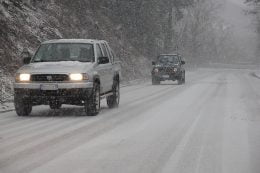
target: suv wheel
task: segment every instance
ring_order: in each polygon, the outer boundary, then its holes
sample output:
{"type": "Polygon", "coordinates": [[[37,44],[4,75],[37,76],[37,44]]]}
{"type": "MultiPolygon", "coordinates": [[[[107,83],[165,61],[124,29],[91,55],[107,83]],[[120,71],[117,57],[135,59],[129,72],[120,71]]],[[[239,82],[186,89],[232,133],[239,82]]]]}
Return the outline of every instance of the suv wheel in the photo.
{"type": "Polygon", "coordinates": [[[152,85],[159,85],[160,83],[160,81],[155,78],[157,77],[152,76],[152,85]]]}
{"type": "Polygon", "coordinates": [[[183,74],[182,83],[185,84],[185,72],[183,72],[183,74]]]}
{"type": "Polygon", "coordinates": [[[95,83],[93,89],[91,96],[89,97],[85,103],[85,110],[88,116],[95,116],[99,113],[100,109],[100,85],[97,83],[95,83]]]}
{"type": "Polygon", "coordinates": [[[178,79],[177,82],[178,85],[181,85],[182,83],[182,79],[178,79]]]}
{"type": "Polygon", "coordinates": [[[118,107],[120,99],[120,85],[118,80],[115,80],[113,86],[113,95],[107,97],[107,104],[109,108],[111,108],[118,107]]]}
{"type": "Polygon", "coordinates": [[[32,109],[32,105],[29,99],[23,98],[18,97],[20,96],[15,96],[14,99],[14,103],[16,112],[18,116],[27,116],[31,113],[32,109]]]}
{"type": "Polygon", "coordinates": [[[177,81],[178,85],[181,85],[185,83],[185,72],[182,72],[181,76],[179,77],[177,81]]]}

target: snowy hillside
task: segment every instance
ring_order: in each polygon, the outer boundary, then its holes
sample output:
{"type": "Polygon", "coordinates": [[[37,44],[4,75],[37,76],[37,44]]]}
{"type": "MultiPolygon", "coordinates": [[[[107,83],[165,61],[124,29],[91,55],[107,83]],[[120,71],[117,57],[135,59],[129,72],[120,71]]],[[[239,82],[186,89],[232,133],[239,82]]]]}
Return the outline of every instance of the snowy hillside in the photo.
{"type": "Polygon", "coordinates": [[[149,68],[150,62],[145,58],[139,54],[126,38],[122,37],[123,33],[118,25],[98,11],[93,10],[89,1],[76,1],[72,3],[69,1],[29,1],[21,0],[17,1],[13,0],[1,0],[0,3],[0,59],[0,69],[13,73],[21,64],[21,59],[19,56],[24,47],[27,47],[33,53],[41,42],[49,39],[68,38],[82,38],[103,39],[108,41],[116,53],[118,57],[122,62],[124,79],[129,80],[143,77],[149,74],[149,68]]]}

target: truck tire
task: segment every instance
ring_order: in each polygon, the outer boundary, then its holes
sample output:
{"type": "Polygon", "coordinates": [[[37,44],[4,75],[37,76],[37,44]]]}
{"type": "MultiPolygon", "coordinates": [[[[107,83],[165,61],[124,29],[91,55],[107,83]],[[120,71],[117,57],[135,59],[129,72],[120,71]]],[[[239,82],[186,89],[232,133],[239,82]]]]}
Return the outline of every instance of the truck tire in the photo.
{"type": "Polygon", "coordinates": [[[157,79],[155,78],[157,77],[152,76],[152,85],[159,85],[160,83],[161,82],[157,79]]]}
{"type": "Polygon", "coordinates": [[[23,98],[18,97],[20,96],[15,96],[14,99],[14,103],[16,112],[18,116],[27,116],[31,113],[32,109],[32,104],[31,104],[29,99],[23,98]]]}
{"type": "Polygon", "coordinates": [[[120,84],[118,80],[114,80],[114,83],[112,89],[113,95],[107,97],[107,104],[109,108],[114,108],[119,106],[120,96],[120,84]]]}
{"type": "Polygon", "coordinates": [[[63,106],[62,105],[59,101],[51,101],[49,105],[50,107],[50,109],[59,109],[63,106]]]}
{"type": "Polygon", "coordinates": [[[95,116],[99,113],[100,109],[100,85],[98,83],[94,83],[93,89],[91,94],[87,99],[85,103],[85,109],[87,116],[95,116]]]}

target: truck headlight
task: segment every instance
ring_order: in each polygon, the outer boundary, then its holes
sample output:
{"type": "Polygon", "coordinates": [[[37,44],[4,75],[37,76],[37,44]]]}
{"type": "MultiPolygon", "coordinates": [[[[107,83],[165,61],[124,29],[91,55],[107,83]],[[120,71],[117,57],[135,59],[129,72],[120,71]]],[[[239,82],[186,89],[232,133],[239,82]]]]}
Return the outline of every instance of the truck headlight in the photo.
{"type": "Polygon", "coordinates": [[[79,81],[83,80],[83,74],[70,74],[70,76],[69,74],[70,80],[75,81],[79,81]]]}
{"type": "Polygon", "coordinates": [[[88,80],[89,78],[87,74],[86,73],[80,74],[82,73],[76,73],[74,74],[70,74],[69,77],[71,81],[77,81],[88,80]]]}
{"type": "Polygon", "coordinates": [[[20,74],[19,77],[19,81],[23,82],[27,82],[31,80],[30,79],[31,75],[29,74],[20,74]]]}

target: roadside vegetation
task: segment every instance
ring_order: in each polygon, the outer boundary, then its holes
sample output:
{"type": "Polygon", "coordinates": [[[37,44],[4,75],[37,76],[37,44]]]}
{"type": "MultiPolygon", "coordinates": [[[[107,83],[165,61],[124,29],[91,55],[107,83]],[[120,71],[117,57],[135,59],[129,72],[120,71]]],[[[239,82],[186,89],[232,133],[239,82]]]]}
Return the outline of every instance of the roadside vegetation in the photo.
{"type": "Polygon", "coordinates": [[[226,26],[218,15],[221,4],[213,0],[130,0],[77,0],[73,1],[65,0],[47,0],[43,1],[39,0],[0,0],[0,68],[2,71],[2,76],[13,76],[15,71],[23,64],[20,55],[23,49],[26,48],[33,54],[41,42],[51,39],[68,38],[86,38],[107,40],[115,51],[119,61],[121,61],[123,80],[127,81],[149,77],[151,69],[151,61],[155,59],[158,54],[165,53],[181,53],[187,62],[186,67],[194,67],[198,65],[218,62],[219,63],[231,63],[236,62],[236,57],[240,56],[240,51],[233,43],[232,32],[232,28],[226,26]]]}

